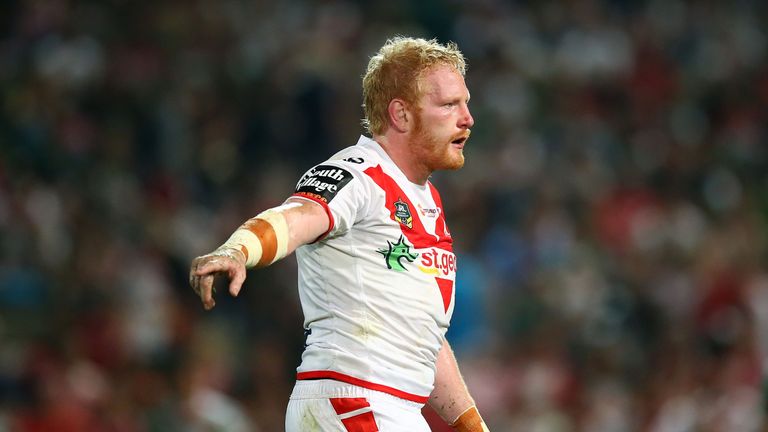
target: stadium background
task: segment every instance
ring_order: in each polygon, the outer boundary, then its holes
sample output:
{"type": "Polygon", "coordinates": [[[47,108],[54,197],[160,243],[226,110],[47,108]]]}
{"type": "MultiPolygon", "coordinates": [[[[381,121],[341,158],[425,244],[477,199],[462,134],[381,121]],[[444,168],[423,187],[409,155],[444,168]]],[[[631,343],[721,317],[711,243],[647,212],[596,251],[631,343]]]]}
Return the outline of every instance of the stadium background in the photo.
{"type": "Polygon", "coordinates": [[[190,259],[217,246],[243,219],[284,200],[303,171],[360,135],[360,77],[369,57],[390,35],[403,34],[457,41],[469,60],[468,80],[476,124],[463,171],[433,176],[443,195],[461,269],[454,324],[449,333],[470,386],[492,431],[756,431],[763,420],[761,342],[768,334],[768,275],[766,267],[766,217],[768,213],[768,33],[768,9],[763,1],[500,1],[245,1],[4,0],[0,5],[0,431],[282,431],[283,412],[303,340],[293,258],[251,274],[239,299],[221,295],[214,311],[206,314],[186,282],[190,259]]]}

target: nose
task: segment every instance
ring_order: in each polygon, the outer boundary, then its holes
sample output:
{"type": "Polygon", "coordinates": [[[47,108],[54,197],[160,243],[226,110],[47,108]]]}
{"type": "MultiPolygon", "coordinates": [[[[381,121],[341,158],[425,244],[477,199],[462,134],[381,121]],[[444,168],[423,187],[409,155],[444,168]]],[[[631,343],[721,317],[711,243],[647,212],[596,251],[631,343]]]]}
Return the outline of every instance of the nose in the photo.
{"type": "Polygon", "coordinates": [[[464,128],[469,129],[474,125],[474,120],[470,112],[468,105],[465,102],[462,106],[462,110],[458,125],[460,128],[464,128]]]}

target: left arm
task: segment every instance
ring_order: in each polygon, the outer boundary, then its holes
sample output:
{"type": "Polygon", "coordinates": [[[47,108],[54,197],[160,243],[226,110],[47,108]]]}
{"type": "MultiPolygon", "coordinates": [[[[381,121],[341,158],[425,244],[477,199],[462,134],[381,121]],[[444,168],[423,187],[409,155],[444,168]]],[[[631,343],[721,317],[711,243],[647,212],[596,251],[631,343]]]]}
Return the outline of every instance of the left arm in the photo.
{"type": "Polygon", "coordinates": [[[437,356],[435,385],[428,402],[438,415],[447,422],[459,432],[490,432],[480,416],[475,404],[459,371],[458,365],[449,343],[444,339],[443,344],[437,356]]]}

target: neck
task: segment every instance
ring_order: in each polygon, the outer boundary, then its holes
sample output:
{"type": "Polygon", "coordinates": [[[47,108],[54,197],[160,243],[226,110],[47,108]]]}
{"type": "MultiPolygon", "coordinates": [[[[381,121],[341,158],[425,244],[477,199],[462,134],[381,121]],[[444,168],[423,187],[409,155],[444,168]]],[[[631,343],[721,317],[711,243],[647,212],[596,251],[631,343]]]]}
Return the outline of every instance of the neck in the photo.
{"type": "Polygon", "coordinates": [[[431,172],[424,164],[418,162],[417,158],[413,156],[410,146],[406,138],[402,135],[394,136],[386,135],[376,135],[373,138],[383,149],[395,164],[412,183],[422,185],[426,184],[431,172]]]}

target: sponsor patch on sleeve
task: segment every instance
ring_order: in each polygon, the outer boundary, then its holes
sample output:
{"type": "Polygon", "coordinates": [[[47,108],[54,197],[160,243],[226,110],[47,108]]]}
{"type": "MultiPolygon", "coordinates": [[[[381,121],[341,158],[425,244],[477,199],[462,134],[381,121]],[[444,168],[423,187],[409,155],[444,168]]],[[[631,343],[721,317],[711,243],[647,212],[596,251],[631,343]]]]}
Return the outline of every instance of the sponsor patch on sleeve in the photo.
{"type": "Polygon", "coordinates": [[[295,195],[299,195],[329,203],[344,186],[352,180],[353,176],[349,171],[335,166],[327,165],[318,165],[308,171],[299,181],[296,186],[295,195]]]}

